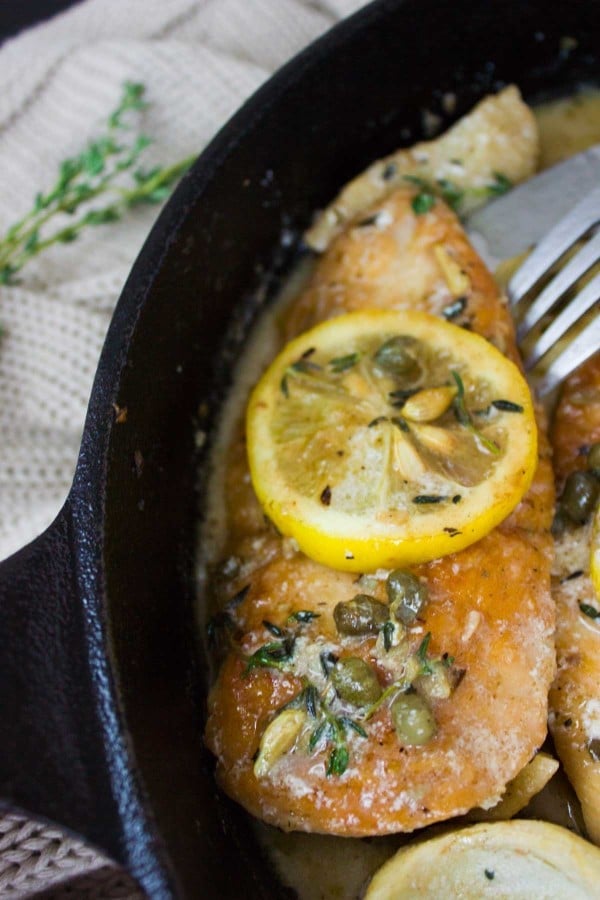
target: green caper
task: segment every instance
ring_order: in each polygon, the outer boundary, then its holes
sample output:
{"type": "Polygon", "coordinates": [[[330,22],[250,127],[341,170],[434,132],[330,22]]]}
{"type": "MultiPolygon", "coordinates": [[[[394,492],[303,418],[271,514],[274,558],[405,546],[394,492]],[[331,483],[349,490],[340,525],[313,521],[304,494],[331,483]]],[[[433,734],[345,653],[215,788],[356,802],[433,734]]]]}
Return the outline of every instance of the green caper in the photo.
{"type": "Polygon", "coordinates": [[[600,472],[600,443],[594,443],[590,448],[587,455],[587,465],[588,469],[592,470],[596,470],[600,472]]]}
{"type": "Polygon", "coordinates": [[[577,524],[584,524],[595,508],[600,492],[600,484],[594,475],[588,471],[576,471],[570,473],[566,481],[560,501],[560,510],[573,522],[577,524]]]}
{"type": "Polygon", "coordinates": [[[425,699],[417,693],[405,693],[396,698],[391,708],[392,719],[399,742],[404,745],[420,746],[427,743],[435,734],[437,729],[434,716],[425,699]]]}
{"type": "Polygon", "coordinates": [[[377,633],[389,618],[389,607],[368,594],[358,594],[349,601],[342,601],[337,604],[334,610],[334,619],[338,632],[342,635],[364,635],[377,633]]]}
{"type": "Polygon", "coordinates": [[[390,339],[380,346],[374,356],[374,361],[378,367],[388,374],[414,383],[419,379],[422,373],[422,368],[416,356],[419,342],[410,336],[400,335],[390,339]]]}
{"type": "Polygon", "coordinates": [[[392,612],[396,619],[406,625],[412,624],[428,598],[427,586],[418,579],[412,573],[398,569],[391,572],[388,576],[386,586],[392,612]]]}
{"type": "Polygon", "coordinates": [[[347,657],[340,659],[331,673],[331,680],[339,697],[355,706],[366,706],[376,701],[380,697],[382,690],[374,670],[362,658],[347,657]]]}

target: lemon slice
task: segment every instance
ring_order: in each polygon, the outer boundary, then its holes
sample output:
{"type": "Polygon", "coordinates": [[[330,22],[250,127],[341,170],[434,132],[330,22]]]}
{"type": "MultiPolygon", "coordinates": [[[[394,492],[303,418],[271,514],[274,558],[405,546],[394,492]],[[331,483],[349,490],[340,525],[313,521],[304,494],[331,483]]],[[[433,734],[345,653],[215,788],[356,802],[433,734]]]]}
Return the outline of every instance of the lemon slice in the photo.
{"type": "Polygon", "coordinates": [[[424,312],[367,310],[330,319],[291,341],[271,364],[252,393],[247,412],[248,453],[253,487],[265,512],[282,534],[293,537],[306,555],[335,569],[364,572],[422,562],[462,549],[485,535],[515,507],[531,483],[537,456],[537,433],[529,388],[516,366],[483,338],[424,312]]]}
{"type": "Polygon", "coordinates": [[[513,820],[472,826],[402,848],[376,874],[364,894],[365,900],[408,900],[416,897],[432,900],[442,897],[459,897],[465,900],[477,900],[487,897],[527,900],[536,896],[556,900],[597,897],[600,880],[600,849],[560,826],[540,821],[513,820]]]}
{"type": "Polygon", "coordinates": [[[592,525],[590,547],[590,575],[597,600],[600,600],[600,504],[596,509],[592,525]]]}

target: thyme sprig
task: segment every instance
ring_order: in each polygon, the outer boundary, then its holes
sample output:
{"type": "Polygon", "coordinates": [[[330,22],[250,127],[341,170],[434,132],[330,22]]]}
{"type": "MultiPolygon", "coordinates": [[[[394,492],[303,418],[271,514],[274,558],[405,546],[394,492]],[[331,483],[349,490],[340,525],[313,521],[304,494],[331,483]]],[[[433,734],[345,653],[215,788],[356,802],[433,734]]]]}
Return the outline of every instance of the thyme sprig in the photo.
{"type": "Polygon", "coordinates": [[[305,708],[312,722],[308,743],[308,751],[312,753],[321,747],[329,747],[329,752],[326,767],[326,776],[342,775],[346,770],[351,757],[347,741],[348,732],[353,731],[364,739],[369,736],[359,721],[346,715],[337,715],[332,707],[332,702],[335,698],[335,691],[329,683],[321,693],[316,685],[306,679],[302,690],[279,709],[278,714],[289,708],[305,708]]]}
{"type": "Polygon", "coordinates": [[[326,776],[341,775],[346,771],[350,759],[350,755],[347,743],[347,735],[349,731],[353,731],[363,738],[367,738],[367,733],[360,723],[347,715],[338,715],[332,710],[331,701],[335,696],[335,692],[329,684],[324,692],[320,694],[314,685],[310,684],[304,689],[307,710],[315,720],[315,725],[310,736],[308,746],[309,752],[313,751],[323,744],[330,747],[326,769],[326,776]],[[309,709],[309,698],[311,705],[309,709]]]}
{"type": "Polygon", "coordinates": [[[278,641],[269,642],[259,648],[250,656],[246,659],[246,668],[243,675],[246,675],[255,668],[268,668],[283,669],[286,663],[290,661],[293,655],[295,641],[292,636],[286,635],[282,640],[278,641]]]}
{"type": "Polygon", "coordinates": [[[144,99],[145,85],[126,81],[119,105],[108,117],[105,134],[91,141],[78,155],[65,159],[60,165],[55,183],[49,190],[37,193],[30,211],[8,229],[0,241],[0,284],[15,284],[15,277],[28,261],[52,245],[73,242],[84,229],[120,220],[129,209],[147,203],[159,203],[166,199],[175,183],[185,173],[195,158],[191,156],[169,166],[141,167],[141,154],[153,141],[145,133],[132,134],[128,122],[131,113],[143,110],[147,105],[144,99]]]}

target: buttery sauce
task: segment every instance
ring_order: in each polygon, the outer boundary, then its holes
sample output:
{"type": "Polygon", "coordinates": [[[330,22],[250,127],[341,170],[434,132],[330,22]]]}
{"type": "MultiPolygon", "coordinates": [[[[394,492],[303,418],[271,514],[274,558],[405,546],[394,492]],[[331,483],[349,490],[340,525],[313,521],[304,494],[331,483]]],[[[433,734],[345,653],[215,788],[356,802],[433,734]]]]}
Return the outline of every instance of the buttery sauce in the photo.
{"type": "Polygon", "coordinates": [[[584,150],[600,141],[600,91],[592,89],[582,91],[571,97],[539,105],[535,110],[541,141],[540,169],[546,168],[584,150]]]}
{"type": "MultiPolygon", "coordinates": [[[[301,900],[356,900],[375,871],[404,843],[415,838],[411,834],[361,839],[302,833],[286,833],[255,820],[254,825],[257,837],[268,853],[283,884],[292,889],[301,900]]],[[[235,383],[223,412],[218,440],[213,452],[207,514],[201,537],[199,579],[202,595],[206,580],[206,568],[221,557],[219,550],[223,543],[223,460],[234,429],[243,411],[249,390],[277,349],[277,330],[273,316],[264,316],[253,333],[237,369],[235,383]]],[[[569,98],[542,104],[535,109],[540,132],[542,150],[539,168],[545,168],[600,141],[600,90],[583,89],[569,98]]],[[[528,814],[577,829],[580,821],[572,792],[559,772],[528,808],[528,814]]],[[[282,292],[276,308],[284,306],[299,293],[310,274],[310,265],[305,264],[293,276],[282,292]]],[[[440,826],[434,826],[426,831],[435,834],[440,826]]]]}

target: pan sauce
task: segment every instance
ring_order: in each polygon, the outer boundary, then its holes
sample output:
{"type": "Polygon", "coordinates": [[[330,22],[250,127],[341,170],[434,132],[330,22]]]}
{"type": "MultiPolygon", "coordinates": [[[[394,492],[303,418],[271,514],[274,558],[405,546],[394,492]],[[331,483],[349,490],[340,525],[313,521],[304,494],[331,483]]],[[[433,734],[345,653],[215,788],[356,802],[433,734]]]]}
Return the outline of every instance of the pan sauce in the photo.
{"type": "MultiPolygon", "coordinates": [[[[403,843],[411,839],[411,835],[358,839],[299,833],[284,833],[256,821],[255,827],[258,838],[268,851],[284,884],[294,889],[303,900],[351,900],[358,896],[365,883],[378,867],[403,843]]],[[[214,451],[207,518],[202,532],[200,578],[201,587],[205,586],[207,565],[219,559],[223,539],[222,502],[224,449],[229,443],[233,429],[244,407],[249,389],[278,347],[273,316],[264,317],[256,328],[238,367],[235,384],[223,414],[218,441],[214,451]]],[[[567,99],[541,104],[536,111],[542,146],[541,166],[546,167],[600,141],[600,91],[585,90],[567,99]]],[[[560,772],[528,808],[532,814],[579,830],[580,817],[571,791],[560,772]]],[[[284,305],[299,293],[310,273],[310,264],[304,264],[293,276],[282,292],[278,305],[284,305]]]]}

